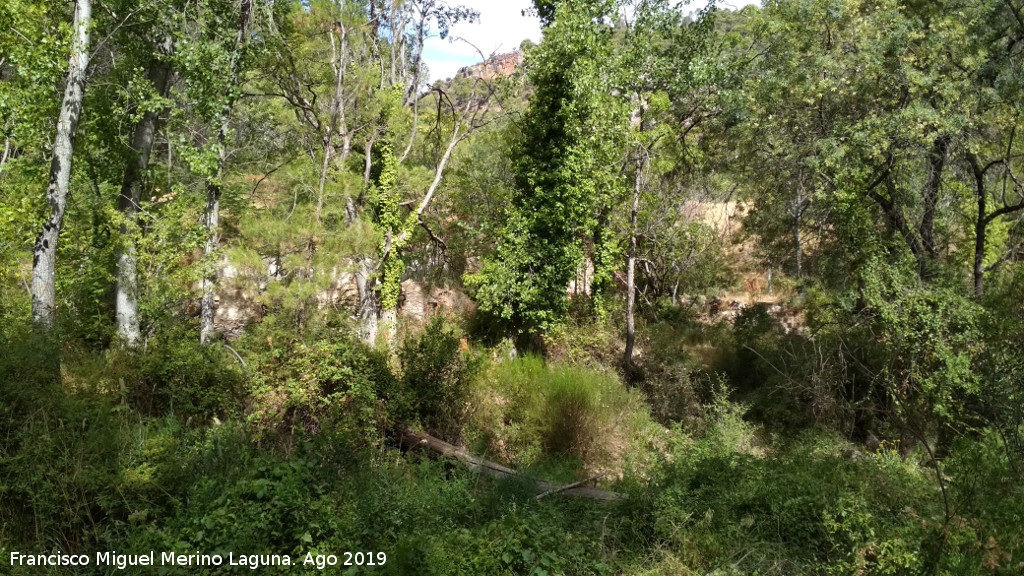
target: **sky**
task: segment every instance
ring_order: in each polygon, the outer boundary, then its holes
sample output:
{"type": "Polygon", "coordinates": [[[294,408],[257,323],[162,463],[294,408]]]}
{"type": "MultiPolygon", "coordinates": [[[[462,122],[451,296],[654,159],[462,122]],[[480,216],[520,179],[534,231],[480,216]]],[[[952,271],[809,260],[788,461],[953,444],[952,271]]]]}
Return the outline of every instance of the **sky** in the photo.
{"type": "MultiPolygon", "coordinates": [[[[453,77],[460,68],[482,61],[481,52],[486,57],[515,50],[526,38],[538,43],[542,35],[538,18],[522,15],[523,10],[532,6],[531,0],[451,0],[451,4],[465,5],[480,12],[480,21],[474,24],[462,23],[453,28],[450,38],[443,40],[435,36],[425,41],[424,58],[430,71],[430,81],[453,77]]],[[[760,2],[750,0],[726,0],[718,3],[722,6],[736,8],[760,2]]],[[[687,10],[697,10],[705,4],[698,0],[690,3],[687,10]]]]}

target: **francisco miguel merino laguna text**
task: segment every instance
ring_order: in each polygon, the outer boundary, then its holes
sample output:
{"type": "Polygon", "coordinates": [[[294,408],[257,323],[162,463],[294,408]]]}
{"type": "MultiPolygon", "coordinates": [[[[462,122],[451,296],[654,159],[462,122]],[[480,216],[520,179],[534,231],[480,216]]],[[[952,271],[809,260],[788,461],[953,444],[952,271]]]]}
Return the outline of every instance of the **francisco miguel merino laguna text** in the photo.
{"type": "MultiPolygon", "coordinates": [[[[276,554],[239,554],[229,553],[226,559],[218,554],[182,554],[171,552],[162,552],[158,558],[153,550],[146,554],[123,554],[113,552],[96,552],[94,565],[115,567],[119,569],[142,566],[243,566],[254,570],[266,566],[293,566],[292,556],[276,554]]],[[[340,564],[345,565],[373,566],[386,564],[386,553],[359,552],[353,553],[347,552],[341,555],[341,562],[336,555],[314,555],[308,552],[302,560],[303,565],[313,565],[319,569],[340,564]]],[[[10,566],[88,566],[92,564],[89,555],[78,555],[61,553],[45,554],[25,554],[18,552],[10,552],[10,566]]]]}

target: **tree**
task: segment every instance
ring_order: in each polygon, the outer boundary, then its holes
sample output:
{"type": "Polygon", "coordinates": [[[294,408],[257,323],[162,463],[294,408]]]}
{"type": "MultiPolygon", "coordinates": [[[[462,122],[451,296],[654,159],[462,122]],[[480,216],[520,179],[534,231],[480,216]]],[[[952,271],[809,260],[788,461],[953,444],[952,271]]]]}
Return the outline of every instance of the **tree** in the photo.
{"type": "Polygon", "coordinates": [[[812,259],[832,270],[826,276],[843,284],[880,250],[895,262],[910,257],[922,280],[956,284],[971,269],[975,294],[981,294],[986,263],[988,224],[1020,211],[1014,186],[994,196],[1001,171],[1005,180],[1017,117],[1016,71],[1019,67],[1019,10],[1002,1],[958,2],[935,3],[773,2],[751,24],[763,48],[752,66],[741,98],[722,119],[738,118],[728,130],[746,143],[740,153],[760,194],[750,225],[761,235],[766,247],[778,253],[787,244],[793,268],[803,274],[808,259],[804,231],[828,232],[814,235],[812,259]],[[958,246],[974,244],[973,258],[964,259],[958,246]],[[974,188],[973,200],[964,192],[974,188]]]}
{"type": "MultiPolygon", "coordinates": [[[[491,83],[479,78],[474,80],[470,94],[458,109],[441,89],[437,89],[437,122],[438,136],[443,125],[451,123],[451,130],[443,144],[443,150],[435,163],[431,180],[423,192],[409,203],[416,207],[403,218],[400,214],[400,203],[395,190],[397,162],[393,150],[386,146],[384,152],[384,164],[375,201],[376,215],[375,222],[383,234],[380,256],[381,275],[380,302],[381,317],[389,333],[389,341],[393,346],[397,319],[397,308],[402,277],[405,267],[403,256],[417,226],[423,227],[433,238],[434,234],[423,218],[438,192],[448,166],[458,146],[480,129],[498,120],[504,114],[491,112],[495,90],[491,83]]],[[[368,341],[371,334],[367,331],[363,334],[368,341]]]]}
{"type": "MultiPolygon", "coordinates": [[[[658,141],[665,137],[672,137],[674,126],[681,126],[680,140],[685,141],[688,134],[708,113],[708,107],[698,95],[717,79],[690,71],[710,53],[706,42],[713,28],[715,10],[713,2],[692,22],[686,22],[679,9],[659,0],[641,0],[633,6],[633,21],[625,24],[626,38],[622,41],[624,53],[618,68],[618,91],[627,96],[633,109],[630,121],[632,129],[629,135],[633,159],[633,190],[629,221],[626,267],[626,338],[623,365],[632,367],[636,335],[635,319],[637,286],[636,269],[639,256],[639,222],[642,199],[652,179],[651,158],[658,141]]],[[[677,227],[677,214],[670,214],[669,228],[677,227]]]]}
{"type": "MultiPolygon", "coordinates": [[[[601,252],[609,247],[596,239],[601,221],[623,186],[616,165],[628,117],[620,100],[612,95],[612,85],[603,71],[612,54],[612,28],[609,20],[617,13],[617,1],[581,2],[572,0],[560,3],[553,22],[546,27],[543,41],[532,54],[534,59],[530,79],[537,90],[522,121],[521,135],[513,147],[516,190],[495,255],[485,260],[480,272],[466,278],[481,309],[508,322],[523,333],[545,330],[557,325],[568,308],[566,288],[584,259],[586,241],[593,247],[596,267],[611,261],[601,252]]],[[[610,271],[602,269],[594,277],[607,279],[610,271]]]]}
{"type": "Polygon", "coordinates": [[[134,237],[138,228],[138,221],[144,176],[148,169],[162,108],[163,99],[167,96],[173,73],[169,59],[173,46],[173,39],[168,35],[153,52],[148,68],[147,79],[152,85],[154,99],[146,104],[141,117],[132,132],[131,153],[127,162],[118,202],[118,206],[126,221],[121,227],[123,247],[118,255],[116,314],[119,335],[129,347],[137,346],[141,338],[139,303],[139,290],[136,247],[134,237]]]}
{"type": "MultiPolygon", "coordinates": [[[[227,75],[222,86],[223,92],[213,107],[216,132],[208,160],[204,168],[206,180],[206,205],[204,221],[207,233],[207,239],[204,251],[204,258],[209,270],[204,277],[201,307],[201,343],[209,344],[215,334],[215,323],[217,267],[213,260],[220,244],[220,205],[225,166],[227,159],[227,145],[231,115],[239,95],[242,76],[244,52],[250,38],[251,22],[253,15],[253,0],[240,0],[236,9],[234,1],[230,3],[231,8],[225,11],[227,24],[234,24],[234,36],[214,49],[220,49],[225,64],[221,72],[227,75]]],[[[207,28],[207,32],[215,36],[218,32],[217,27],[212,25],[207,28]]]]}
{"type": "Polygon", "coordinates": [[[46,196],[50,212],[36,241],[33,252],[32,299],[33,318],[37,324],[44,328],[51,328],[55,321],[56,295],[56,269],[58,245],[67,207],[75,142],[87,78],[87,69],[89,62],[89,32],[92,16],[92,0],[76,0],[72,26],[73,36],[65,88],[53,146],[53,153],[46,196]]]}

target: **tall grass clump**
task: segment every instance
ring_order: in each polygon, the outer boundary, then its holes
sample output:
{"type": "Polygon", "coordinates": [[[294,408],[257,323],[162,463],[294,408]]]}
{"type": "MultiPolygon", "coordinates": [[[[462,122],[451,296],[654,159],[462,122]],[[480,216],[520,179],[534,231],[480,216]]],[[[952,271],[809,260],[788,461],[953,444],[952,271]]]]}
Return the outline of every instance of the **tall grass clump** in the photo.
{"type": "Polygon", "coordinates": [[[530,466],[549,458],[575,459],[589,470],[619,469],[626,458],[644,441],[652,423],[648,409],[639,393],[628,389],[614,376],[591,369],[563,364],[548,364],[536,356],[527,356],[494,365],[481,379],[472,426],[481,448],[517,465],[530,466]]]}

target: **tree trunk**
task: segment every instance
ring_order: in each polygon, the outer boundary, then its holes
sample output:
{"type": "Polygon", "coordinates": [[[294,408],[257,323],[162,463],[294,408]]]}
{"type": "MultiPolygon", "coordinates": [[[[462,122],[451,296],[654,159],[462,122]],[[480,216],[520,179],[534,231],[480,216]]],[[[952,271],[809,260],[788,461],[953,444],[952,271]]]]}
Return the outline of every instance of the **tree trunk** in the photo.
{"type": "Polygon", "coordinates": [[[940,193],[942,174],[944,170],[950,139],[946,136],[940,136],[935,141],[929,157],[929,171],[927,180],[922,194],[924,206],[919,232],[922,247],[926,256],[930,259],[935,259],[937,252],[934,237],[934,220],[940,193]]]}
{"type": "Polygon", "coordinates": [[[801,228],[802,216],[804,211],[805,199],[803,195],[802,182],[797,191],[797,196],[795,200],[795,209],[793,215],[793,233],[795,257],[795,277],[799,280],[802,276],[803,255],[802,246],[802,233],[801,228]]]}
{"type": "Polygon", "coordinates": [[[333,138],[332,127],[328,127],[327,133],[324,140],[324,150],[322,166],[318,186],[317,203],[315,211],[315,218],[318,223],[321,219],[321,216],[324,203],[324,198],[327,176],[330,164],[333,154],[333,138]]]}
{"type": "Polygon", "coordinates": [[[975,225],[975,247],[973,273],[974,295],[980,298],[984,293],[984,280],[985,268],[984,263],[986,248],[987,224],[986,214],[987,210],[987,199],[984,187],[984,175],[976,173],[978,213],[975,225]]]}
{"type": "Polygon", "coordinates": [[[896,194],[895,185],[891,179],[891,174],[887,169],[875,184],[869,187],[868,194],[882,209],[894,230],[903,238],[918,264],[918,275],[924,274],[926,256],[915,232],[895,202],[896,194]],[[877,185],[883,183],[888,187],[889,194],[888,198],[874,190],[877,185]]]}
{"type": "MultiPolygon", "coordinates": [[[[227,156],[226,141],[230,126],[230,116],[236,100],[230,95],[225,101],[221,113],[221,123],[217,135],[218,163],[215,175],[206,180],[207,200],[205,214],[205,225],[207,233],[207,239],[204,250],[204,260],[209,268],[204,276],[201,309],[201,327],[200,340],[202,344],[209,344],[215,334],[216,288],[219,265],[212,261],[219,246],[219,214],[221,190],[221,181],[227,156]]],[[[231,86],[237,86],[241,76],[239,53],[247,38],[249,20],[252,8],[252,0],[242,0],[239,7],[239,23],[233,51],[230,58],[231,86]]]]}
{"type": "MultiPolygon", "coordinates": [[[[144,174],[148,170],[160,113],[149,109],[135,127],[132,139],[132,155],[127,164],[119,199],[119,208],[126,219],[121,228],[121,234],[124,245],[118,257],[116,305],[116,315],[119,335],[129,347],[136,347],[141,339],[139,316],[137,262],[135,238],[138,226],[138,217],[144,174]]],[[[162,61],[156,61],[151,64],[149,79],[159,96],[165,96],[171,73],[170,65],[162,61]]],[[[169,38],[160,49],[168,55],[172,46],[169,38]]]]}
{"type": "Polygon", "coordinates": [[[364,186],[369,187],[372,170],[372,150],[380,131],[374,130],[373,134],[365,140],[364,147],[365,154],[364,159],[364,173],[363,177],[364,181],[364,186]]]}
{"type": "Polygon", "coordinates": [[[345,210],[346,220],[346,226],[351,226],[356,220],[358,215],[355,201],[353,199],[351,195],[346,198],[346,206],[345,210]]]}
{"type": "Polygon", "coordinates": [[[218,168],[216,176],[207,180],[207,199],[205,211],[205,225],[207,237],[204,249],[204,261],[209,268],[205,273],[203,281],[203,291],[201,307],[201,327],[200,340],[202,344],[209,344],[216,332],[215,325],[216,303],[216,288],[219,264],[214,261],[220,240],[219,221],[220,195],[222,190],[220,181],[226,158],[226,147],[224,142],[228,128],[228,121],[226,117],[218,133],[219,151],[218,168]]]}
{"type": "Polygon", "coordinates": [[[355,275],[359,299],[360,337],[365,343],[372,346],[376,342],[378,327],[378,316],[376,292],[374,286],[376,277],[372,258],[363,258],[358,263],[358,267],[355,275]]]}
{"type": "Polygon", "coordinates": [[[2,174],[3,169],[10,155],[10,139],[6,137],[2,157],[0,157],[0,174],[2,174]]]}
{"type": "Polygon", "coordinates": [[[638,147],[636,162],[636,172],[634,180],[634,189],[631,213],[631,232],[628,251],[626,288],[627,298],[626,321],[626,343],[623,361],[626,367],[631,367],[633,363],[633,356],[635,344],[635,315],[636,289],[635,274],[637,255],[637,240],[638,216],[642,183],[642,177],[645,161],[638,147]]]}
{"type": "MultiPolygon", "coordinates": [[[[401,442],[406,449],[425,447],[437,453],[454,458],[476,471],[497,478],[523,477],[515,470],[471,454],[466,451],[428,434],[407,428],[404,432],[401,442]]],[[[556,493],[566,496],[580,497],[600,502],[613,502],[627,499],[627,495],[582,486],[586,481],[565,485],[558,485],[546,481],[526,478],[535,483],[539,498],[556,493]]],[[[596,476],[587,480],[596,480],[596,476]]]]}
{"type": "Polygon", "coordinates": [[[91,0],[77,0],[73,22],[74,40],[72,46],[66,85],[53,146],[53,154],[46,197],[50,212],[37,239],[34,249],[32,287],[32,310],[34,321],[39,325],[48,329],[53,326],[55,319],[56,296],[55,292],[56,262],[59,238],[63,225],[70,182],[75,140],[82,107],[89,56],[89,30],[91,19],[91,0]]]}

